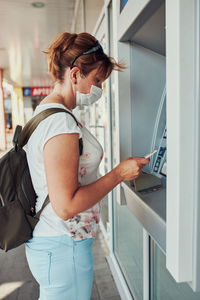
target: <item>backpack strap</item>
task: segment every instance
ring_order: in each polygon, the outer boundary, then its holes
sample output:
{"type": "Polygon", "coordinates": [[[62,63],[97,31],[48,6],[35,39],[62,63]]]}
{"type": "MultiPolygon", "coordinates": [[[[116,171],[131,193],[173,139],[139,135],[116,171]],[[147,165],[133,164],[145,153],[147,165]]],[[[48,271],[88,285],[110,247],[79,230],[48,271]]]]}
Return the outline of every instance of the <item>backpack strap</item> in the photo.
{"type": "Polygon", "coordinates": [[[49,197],[49,196],[48,194],[40,210],[35,214],[34,218],[39,219],[42,212],[46,205],[50,202],[49,197]]]}
{"type": "Polygon", "coordinates": [[[68,111],[64,109],[60,108],[50,108],[41,112],[35,116],[25,125],[20,134],[18,138],[18,147],[21,148],[25,145],[27,144],[28,140],[41,121],[45,119],[49,116],[55,113],[64,112],[69,114],[73,117],[78,127],[79,125],[79,124],[74,115],[68,111]]]}
{"type": "MultiPolygon", "coordinates": [[[[79,127],[79,123],[73,114],[66,110],[61,108],[50,108],[41,112],[35,116],[25,125],[23,129],[19,128],[17,133],[14,137],[13,142],[15,145],[15,149],[20,148],[21,148],[25,145],[26,145],[31,135],[37,127],[41,121],[45,119],[49,116],[55,113],[62,112],[64,112],[70,114],[73,118],[79,127]]],[[[41,212],[50,201],[49,199],[49,195],[48,194],[41,208],[34,217],[38,219],[39,219],[41,212]]],[[[83,148],[83,144],[82,139],[83,138],[79,139],[79,147],[80,155],[82,154],[83,148]]]]}

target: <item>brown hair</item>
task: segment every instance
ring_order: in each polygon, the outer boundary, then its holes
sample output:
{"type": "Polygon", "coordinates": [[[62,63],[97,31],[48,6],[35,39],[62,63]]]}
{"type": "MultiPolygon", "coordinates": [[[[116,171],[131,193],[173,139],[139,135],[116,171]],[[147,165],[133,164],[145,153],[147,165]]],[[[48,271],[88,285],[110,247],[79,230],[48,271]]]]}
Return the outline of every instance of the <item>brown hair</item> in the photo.
{"type": "MultiPolygon", "coordinates": [[[[47,51],[42,52],[48,55],[48,68],[55,82],[56,81],[63,82],[66,68],[71,66],[71,64],[74,58],[81,53],[87,51],[96,45],[96,38],[90,34],[85,32],[77,34],[73,34],[65,32],[58,35],[54,42],[50,45],[47,51]]],[[[99,66],[98,70],[101,75],[104,79],[108,78],[113,70],[122,71],[125,67],[124,65],[116,62],[113,58],[108,56],[104,52],[98,51],[91,54],[81,55],[83,56],[78,57],[73,66],[78,66],[82,74],[86,76],[93,70],[99,66]]]]}

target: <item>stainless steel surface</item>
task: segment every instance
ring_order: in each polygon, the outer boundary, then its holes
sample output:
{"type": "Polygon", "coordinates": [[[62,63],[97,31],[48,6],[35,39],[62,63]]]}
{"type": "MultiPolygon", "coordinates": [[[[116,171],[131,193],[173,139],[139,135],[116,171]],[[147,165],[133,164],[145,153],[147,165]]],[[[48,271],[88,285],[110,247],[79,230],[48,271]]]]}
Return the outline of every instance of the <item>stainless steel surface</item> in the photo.
{"type": "Polygon", "coordinates": [[[125,184],[124,182],[120,184],[123,187],[127,206],[132,212],[138,220],[144,227],[161,248],[166,253],[166,223],[165,218],[166,206],[166,202],[164,197],[165,193],[165,189],[154,192],[154,197],[146,196],[142,199],[138,196],[138,193],[135,193],[132,188],[127,182],[125,184]]]}

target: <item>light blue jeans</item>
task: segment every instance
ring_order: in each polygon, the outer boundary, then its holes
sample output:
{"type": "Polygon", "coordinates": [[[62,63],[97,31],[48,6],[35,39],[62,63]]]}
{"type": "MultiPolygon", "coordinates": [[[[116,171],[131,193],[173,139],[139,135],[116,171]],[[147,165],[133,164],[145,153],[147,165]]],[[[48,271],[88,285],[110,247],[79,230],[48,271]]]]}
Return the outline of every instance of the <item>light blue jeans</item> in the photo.
{"type": "Polygon", "coordinates": [[[34,237],[26,242],[26,255],[30,270],[40,286],[40,295],[39,300],[90,300],[93,282],[93,255],[92,250],[93,238],[90,238],[79,241],[74,241],[73,238],[66,235],[60,235],[62,236],[48,237],[34,237]]]}

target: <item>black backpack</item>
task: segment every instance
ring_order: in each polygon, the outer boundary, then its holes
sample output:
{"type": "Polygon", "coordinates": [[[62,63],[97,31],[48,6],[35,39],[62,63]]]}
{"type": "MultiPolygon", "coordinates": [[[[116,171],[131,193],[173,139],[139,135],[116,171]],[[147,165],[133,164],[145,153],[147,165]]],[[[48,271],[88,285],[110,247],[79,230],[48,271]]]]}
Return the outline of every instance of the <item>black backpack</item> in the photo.
{"type": "MultiPolygon", "coordinates": [[[[13,148],[0,159],[0,248],[7,251],[22,244],[31,238],[33,230],[39,219],[41,213],[44,208],[49,202],[49,197],[47,196],[40,211],[36,214],[35,211],[35,207],[37,196],[34,190],[32,183],[26,156],[26,151],[22,148],[28,141],[29,138],[40,122],[52,114],[60,112],[65,112],[70,114],[74,119],[78,126],[78,122],[72,113],[64,109],[58,108],[50,108],[43,111],[31,119],[22,130],[22,127],[18,125],[16,128],[13,139],[14,148],[13,148]]],[[[83,149],[82,139],[79,139],[79,151],[81,156],[83,149]]]]}

